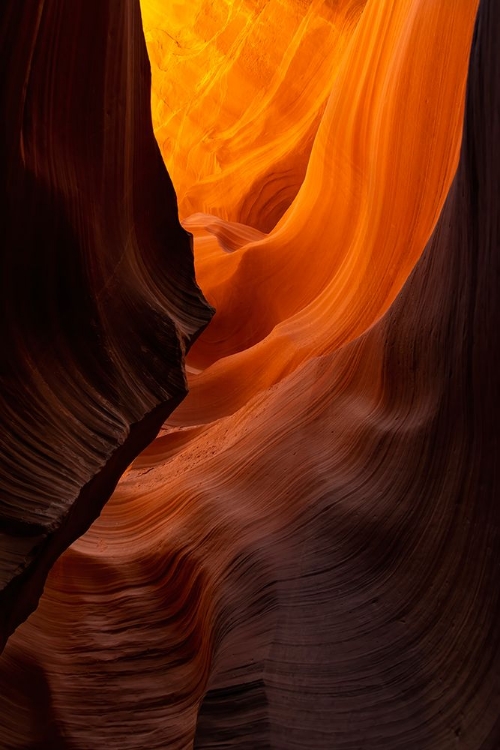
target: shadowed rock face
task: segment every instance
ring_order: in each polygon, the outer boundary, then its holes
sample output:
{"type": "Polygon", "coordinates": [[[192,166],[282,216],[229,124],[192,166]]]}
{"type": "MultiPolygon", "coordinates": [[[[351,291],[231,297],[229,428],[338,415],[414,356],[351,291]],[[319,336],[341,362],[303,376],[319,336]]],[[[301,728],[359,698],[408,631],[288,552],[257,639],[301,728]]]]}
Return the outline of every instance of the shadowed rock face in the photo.
{"type": "MultiPolygon", "coordinates": [[[[374,225],[387,243],[376,247],[366,270],[362,253],[332,271],[302,316],[285,303],[309,278],[291,258],[283,267],[282,304],[248,311],[247,328],[220,324],[221,338],[210,346],[211,326],[191,360],[191,395],[122,479],[97,521],[55,562],[36,612],[12,636],[0,660],[0,745],[3,750],[121,750],[211,748],[326,750],[497,750],[500,745],[499,691],[499,627],[500,361],[498,352],[500,255],[500,55],[500,5],[494,0],[481,0],[470,55],[464,128],[458,168],[430,240],[417,247],[431,221],[452,158],[443,159],[442,172],[419,160],[419,148],[402,165],[398,131],[405,127],[428,156],[446,128],[457,97],[452,84],[468,51],[475,7],[431,0],[368,0],[334,91],[329,112],[358,107],[347,127],[367,136],[345,155],[343,178],[366,202],[367,209],[352,217],[354,228],[374,225]],[[348,284],[361,278],[359,263],[371,284],[357,286],[351,298],[376,299],[367,312],[360,302],[364,333],[344,323],[354,308],[329,316],[348,284]],[[411,168],[420,188],[413,201],[410,188],[395,194],[394,173],[375,160],[382,141],[369,137],[369,112],[402,176],[411,168]],[[406,89],[410,72],[443,93],[441,115],[434,88],[428,98],[434,114],[430,124],[423,117],[419,95],[406,89]],[[352,154],[380,168],[381,182],[364,190],[349,174],[352,154]],[[348,86],[354,64],[384,49],[372,86],[363,78],[348,86]],[[281,334],[261,339],[251,325],[268,314],[280,319],[281,334]],[[387,223],[401,219],[398,212],[377,212],[376,190],[381,204],[397,203],[403,217],[395,234],[387,223]],[[398,122],[399,108],[383,108],[405,98],[411,117],[398,122]],[[411,265],[403,253],[411,244],[419,262],[411,265]],[[361,84],[367,98],[353,96],[361,84]],[[436,196],[423,195],[431,183],[436,196]],[[377,266],[376,252],[387,253],[377,266]]],[[[242,274],[223,273],[220,258],[229,246],[235,265],[247,256],[249,284],[257,271],[273,302],[268,265],[255,262],[256,231],[214,218],[209,227],[223,248],[218,256],[197,225],[198,256],[230,319],[242,274]]],[[[294,246],[287,231],[271,233],[272,248],[300,255],[308,231],[318,230],[302,211],[310,196],[300,196],[290,220],[303,232],[294,246]]],[[[348,224],[353,195],[330,192],[321,198],[340,207],[348,224]]],[[[330,129],[324,125],[319,143],[327,159],[330,129]]],[[[343,125],[330,117],[338,137],[343,125]]]]}
{"type": "Polygon", "coordinates": [[[212,315],[195,282],[190,236],[179,226],[175,194],[152,132],[150,109],[150,74],[138,2],[117,3],[86,0],[18,3],[10,0],[2,5],[0,106],[2,113],[0,197],[2,250],[0,335],[1,344],[0,647],[16,626],[36,607],[46,574],[56,557],[94,521],[127,465],[155,435],[162,422],[187,392],[182,361],[190,344],[212,315]]]}

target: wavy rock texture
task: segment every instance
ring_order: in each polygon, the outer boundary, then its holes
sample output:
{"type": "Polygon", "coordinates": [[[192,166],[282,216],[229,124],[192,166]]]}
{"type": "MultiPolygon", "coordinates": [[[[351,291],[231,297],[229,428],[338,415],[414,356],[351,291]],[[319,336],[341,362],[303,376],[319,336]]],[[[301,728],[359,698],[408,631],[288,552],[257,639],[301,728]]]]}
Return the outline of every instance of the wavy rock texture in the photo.
{"type": "Polygon", "coordinates": [[[198,215],[185,222],[196,230],[195,259],[208,296],[222,306],[190,357],[191,394],[122,480],[98,520],[53,566],[38,611],[12,636],[0,662],[0,712],[4,748],[126,748],[304,748],[452,750],[495,750],[500,746],[499,695],[499,422],[500,363],[497,349],[500,222],[500,56],[500,6],[493,0],[481,0],[469,64],[464,135],[460,146],[464,90],[476,2],[369,0],[344,51],[314,143],[302,188],[272,233],[198,215]],[[248,314],[233,322],[244,294],[248,314]]]}
{"type": "Polygon", "coordinates": [[[345,0],[341,2],[290,0],[195,0],[174,4],[161,0],[143,0],[142,7],[145,34],[152,67],[152,108],[155,133],[175,185],[182,219],[195,212],[210,212],[223,219],[245,223],[264,231],[272,229],[294,197],[302,183],[315,133],[332,87],[332,82],[346,46],[358,21],[366,0],[345,0]]]}
{"type": "Polygon", "coordinates": [[[2,288],[0,321],[2,345],[1,377],[0,610],[0,649],[10,632],[36,607],[47,571],[60,553],[90,526],[129,462],[152,440],[165,418],[187,393],[182,359],[192,340],[211,316],[195,282],[190,239],[178,222],[175,194],[153,135],[149,105],[150,75],[138,3],[112,3],[83,0],[20,3],[14,0],[2,4],[1,45],[2,174],[1,179],[2,288]]]}
{"type": "Polygon", "coordinates": [[[189,396],[175,415],[175,425],[184,427],[209,422],[237,411],[254,395],[269,388],[309,358],[330,352],[361,334],[387,310],[423,250],[438,217],[457,164],[469,46],[477,3],[418,2],[369,2],[340,61],[326,110],[314,141],[306,176],[296,199],[271,233],[259,236],[213,217],[196,215],[186,219],[185,226],[195,234],[197,276],[207,298],[219,311],[210,326],[193,348],[188,363],[193,371],[189,396]]]}

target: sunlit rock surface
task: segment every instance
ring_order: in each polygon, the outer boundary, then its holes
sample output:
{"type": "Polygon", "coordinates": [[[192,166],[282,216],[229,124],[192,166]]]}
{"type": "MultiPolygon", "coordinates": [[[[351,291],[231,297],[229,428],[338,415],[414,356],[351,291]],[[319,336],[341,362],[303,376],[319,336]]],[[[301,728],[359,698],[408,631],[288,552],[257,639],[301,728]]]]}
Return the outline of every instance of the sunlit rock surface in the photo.
{"type": "Polygon", "coordinates": [[[2,113],[1,229],[1,330],[0,587],[0,651],[6,636],[35,608],[46,574],[57,555],[86,530],[98,514],[127,465],[155,435],[163,421],[186,393],[183,359],[189,344],[211,316],[195,282],[190,239],[178,222],[175,194],[153,135],[149,102],[149,68],[138,3],[110,3],[97,0],[36,0],[26,3],[10,0],[2,4],[0,105],[2,113]]]}
{"type": "MultiPolygon", "coordinates": [[[[334,350],[362,333],[387,310],[423,249],[441,209],[458,160],[469,47],[477,3],[394,2],[369,2],[338,62],[327,106],[314,142],[304,182],[289,209],[269,235],[206,215],[194,214],[183,223],[195,236],[197,278],[217,314],[206,332],[195,344],[188,360],[191,369],[190,394],[171,420],[171,426],[186,428],[209,424],[242,408],[252,396],[264,392],[306,360],[334,350]]],[[[243,191],[245,170],[236,188],[243,191]]]]}
{"type": "Polygon", "coordinates": [[[178,4],[163,0],[146,0],[142,5],[145,34],[152,66],[152,108],[155,133],[177,192],[181,217],[197,212],[212,212],[221,218],[244,223],[265,231],[270,230],[289,205],[302,183],[314,137],[344,51],[367,0],[343,0],[336,2],[321,0],[191,0],[178,4]]]}
{"type": "Polygon", "coordinates": [[[223,217],[186,216],[184,224],[194,232],[199,282],[219,311],[188,357],[191,393],[124,477],[97,522],[54,564],[38,609],[11,639],[0,661],[0,716],[5,749],[237,748],[377,750],[496,750],[500,746],[499,691],[499,420],[500,364],[497,344],[499,324],[500,143],[500,8],[494,0],[482,0],[472,41],[476,2],[368,0],[362,15],[351,18],[350,39],[340,55],[302,186],[276,228],[264,236],[262,227],[228,223],[223,217]]]}

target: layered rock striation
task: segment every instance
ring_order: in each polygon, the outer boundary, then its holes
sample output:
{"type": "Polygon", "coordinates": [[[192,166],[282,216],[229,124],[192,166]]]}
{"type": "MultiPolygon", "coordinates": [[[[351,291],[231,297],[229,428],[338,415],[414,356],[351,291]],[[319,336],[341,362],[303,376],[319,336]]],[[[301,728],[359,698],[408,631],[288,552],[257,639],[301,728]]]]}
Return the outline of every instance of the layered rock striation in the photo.
{"type": "Polygon", "coordinates": [[[263,231],[271,230],[295,197],[303,181],[315,135],[322,117],[340,61],[361,16],[366,0],[345,0],[333,3],[326,0],[269,0],[263,3],[252,0],[211,1],[199,0],[173,4],[162,0],[142,0],[143,20],[148,51],[152,64],[152,110],[155,133],[178,195],[181,219],[198,212],[214,214],[221,219],[242,223],[263,231]]]}
{"type": "Polygon", "coordinates": [[[311,154],[310,193],[302,189],[273,232],[199,215],[185,221],[195,231],[195,258],[209,297],[220,305],[220,312],[187,361],[192,393],[127,472],[94,525],[55,562],[38,609],[11,638],[0,660],[0,734],[5,750],[111,750],[237,748],[376,750],[495,750],[500,746],[499,687],[499,544],[500,363],[496,343],[499,324],[500,143],[500,8],[494,0],[482,0],[476,17],[476,2],[368,0],[345,51],[311,154]],[[240,324],[231,322],[246,278],[254,304],[240,324]],[[315,256],[308,244],[308,231],[324,244],[315,256]],[[334,164],[341,174],[336,181],[322,164],[334,164]],[[330,237],[345,237],[345,247],[328,242],[330,237]],[[322,186],[315,194],[314,173],[322,186]]]}
{"type": "Polygon", "coordinates": [[[58,555],[89,527],[127,466],[156,433],[166,417],[187,393],[182,361],[191,343],[212,315],[195,282],[190,237],[179,225],[175,194],[153,135],[150,110],[150,73],[138,2],[118,3],[82,0],[20,3],[15,0],[3,4],[1,23],[0,105],[2,113],[1,160],[1,343],[0,644],[37,604],[47,572],[58,555]]]}

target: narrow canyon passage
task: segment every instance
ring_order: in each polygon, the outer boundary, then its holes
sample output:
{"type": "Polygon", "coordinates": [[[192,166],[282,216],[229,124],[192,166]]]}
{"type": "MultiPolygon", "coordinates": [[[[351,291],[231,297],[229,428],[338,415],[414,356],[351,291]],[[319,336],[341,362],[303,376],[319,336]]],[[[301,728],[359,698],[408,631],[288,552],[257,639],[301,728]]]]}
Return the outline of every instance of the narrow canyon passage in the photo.
{"type": "MultiPolygon", "coordinates": [[[[38,607],[10,637],[0,660],[0,748],[7,750],[119,750],[213,748],[288,750],[497,750],[500,746],[499,582],[499,441],[500,117],[500,6],[493,0],[311,0],[193,0],[188,3],[141,0],[142,28],[136,1],[114,14],[101,13],[102,76],[110,87],[125,68],[116,111],[128,113],[119,155],[107,174],[79,189],[88,197],[96,185],[113,186],[131,131],[136,135],[133,175],[144,157],[144,180],[130,198],[125,168],[122,194],[110,198],[127,251],[104,281],[137,301],[120,329],[124,306],[117,305],[103,330],[125,355],[114,360],[128,387],[120,397],[122,424],[133,424],[172,395],[171,382],[186,390],[180,366],[185,359],[188,394],[169,406],[159,433],[128,467],[96,521],[52,563],[38,607]],[[143,73],[146,46],[151,64],[151,123],[134,111],[133,81],[149,94],[147,73],[143,73]],[[178,222],[170,184],[156,157],[160,151],[175,189],[181,225],[193,235],[194,259],[178,222]],[[172,213],[164,225],[158,184],[172,213]],[[167,334],[147,332],[168,317],[167,334]],[[137,366],[132,355],[135,346],[145,356],[137,366]]],[[[87,217],[97,211],[94,200],[78,198],[73,228],[88,236],[87,217]]],[[[38,45],[49,45],[54,26],[42,11],[38,45]]],[[[103,224],[94,221],[96,256],[107,255],[103,224]]],[[[61,35],[73,23],[69,12],[57,16],[61,35]]],[[[79,18],[93,28],[82,0],[79,18]]],[[[61,173],[52,164],[42,176],[61,173]]]]}

